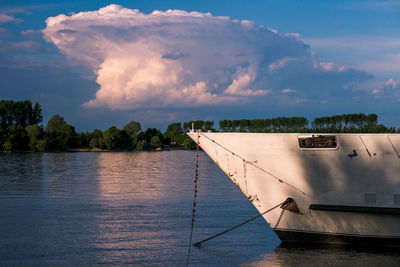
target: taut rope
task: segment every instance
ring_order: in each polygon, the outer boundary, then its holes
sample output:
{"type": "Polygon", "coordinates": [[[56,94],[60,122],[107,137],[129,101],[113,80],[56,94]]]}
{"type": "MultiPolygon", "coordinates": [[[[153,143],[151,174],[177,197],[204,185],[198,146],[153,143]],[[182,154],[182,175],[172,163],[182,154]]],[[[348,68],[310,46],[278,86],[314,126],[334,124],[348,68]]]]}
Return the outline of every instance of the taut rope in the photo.
{"type": "Polygon", "coordinates": [[[271,208],[264,212],[260,213],[260,214],[249,219],[243,222],[224,231],[214,235],[201,241],[195,243],[194,246],[201,247],[201,244],[212,239],[222,235],[233,230],[242,226],[256,219],[273,210],[279,207],[285,206],[286,205],[293,201],[292,199],[288,199],[271,208]]]}
{"type": "Polygon", "coordinates": [[[236,154],[232,151],[222,145],[218,143],[214,140],[208,137],[202,133],[199,133],[206,138],[219,146],[233,155],[237,157],[248,164],[249,164],[263,172],[267,174],[276,180],[294,189],[304,195],[309,195],[307,194],[301,190],[285,181],[271,173],[258,166],[254,163],[250,161],[248,161],[242,157],[236,154]]]}

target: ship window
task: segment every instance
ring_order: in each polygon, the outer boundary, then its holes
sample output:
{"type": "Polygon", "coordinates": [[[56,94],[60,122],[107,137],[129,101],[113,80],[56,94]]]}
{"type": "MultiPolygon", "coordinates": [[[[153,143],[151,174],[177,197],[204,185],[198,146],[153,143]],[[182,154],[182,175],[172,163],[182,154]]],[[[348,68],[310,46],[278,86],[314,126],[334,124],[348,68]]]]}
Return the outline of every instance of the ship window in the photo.
{"type": "Polygon", "coordinates": [[[337,148],[336,136],[328,135],[311,135],[313,136],[302,137],[298,137],[299,147],[302,148],[337,148]]]}

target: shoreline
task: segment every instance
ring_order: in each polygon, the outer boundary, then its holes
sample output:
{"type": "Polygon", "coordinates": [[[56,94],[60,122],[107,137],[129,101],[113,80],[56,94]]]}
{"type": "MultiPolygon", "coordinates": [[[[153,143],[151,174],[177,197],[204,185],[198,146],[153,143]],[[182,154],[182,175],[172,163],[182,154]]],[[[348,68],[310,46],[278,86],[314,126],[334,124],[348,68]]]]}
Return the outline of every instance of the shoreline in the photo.
{"type": "Polygon", "coordinates": [[[148,150],[133,150],[119,149],[111,150],[107,149],[91,148],[81,148],[69,149],[65,151],[60,151],[62,150],[56,151],[45,151],[41,152],[29,151],[0,151],[1,154],[6,154],[31,153],[70,153],[91,152],[145,152],[157,152],[166,151],[181,150],[185,150],[185,148],[183,147],[173,147],[169,148],[165,148],[148,150]]]}

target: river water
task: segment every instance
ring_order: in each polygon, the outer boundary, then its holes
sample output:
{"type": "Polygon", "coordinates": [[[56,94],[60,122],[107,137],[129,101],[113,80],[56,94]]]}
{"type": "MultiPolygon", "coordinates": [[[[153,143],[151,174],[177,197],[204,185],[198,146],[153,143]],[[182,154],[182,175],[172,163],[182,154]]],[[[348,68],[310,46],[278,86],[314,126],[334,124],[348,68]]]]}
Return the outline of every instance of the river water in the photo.
{"type": "MultiPolygon", "coordinates": [[[[0,265],[15,266],[60,266],[123,265],[146,266],[186,266],[193,199],[193,183],[195,171],[195,151],[164,151],[160,152],[115,153],[72,153],[0,154],[0,265]]],[[[278,239],[264,220],[260,218],[236,230],[208,242],[200,248],[191,248],[190,266],[400,266],[400,251],[363,250],[354,248],[282,247],[278,239]]],[[[204,153],[199,154],[199,182],[196,218],[193,240],[198,241],[228,228],[258,214],[254,207],[204,153]]]]}

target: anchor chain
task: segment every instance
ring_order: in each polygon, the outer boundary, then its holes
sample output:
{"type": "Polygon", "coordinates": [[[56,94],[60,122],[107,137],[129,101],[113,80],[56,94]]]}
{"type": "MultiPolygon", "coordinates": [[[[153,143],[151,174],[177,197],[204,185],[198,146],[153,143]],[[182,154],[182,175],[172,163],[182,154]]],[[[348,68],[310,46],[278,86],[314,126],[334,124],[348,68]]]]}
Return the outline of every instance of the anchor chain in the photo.
{"type": "Polygon", "coordinates": [[[192,243],[193,229],[194,229],[195,219],[196,208],[197,204],[196,201],[198,190],[198,183],[197,185],[199,174],[198,176],[199,160],[199,141],[200,135],[198,135],[198,137],[196,147],[196,165],[195,170],[194,189],[193,203],[192,210],[191,229],[190,234],[190,238],[188,250],[186,266],[190,265],[189,264],[190,255],[192,243]]]}
{"type": "Polygon", "coordinates": [[[278,226],[282,218],[287,207],[288,206],[284,206],[282,209],[281,213],[278,219],[276,225],[271,229],[276,229],[278,226]]]}

